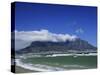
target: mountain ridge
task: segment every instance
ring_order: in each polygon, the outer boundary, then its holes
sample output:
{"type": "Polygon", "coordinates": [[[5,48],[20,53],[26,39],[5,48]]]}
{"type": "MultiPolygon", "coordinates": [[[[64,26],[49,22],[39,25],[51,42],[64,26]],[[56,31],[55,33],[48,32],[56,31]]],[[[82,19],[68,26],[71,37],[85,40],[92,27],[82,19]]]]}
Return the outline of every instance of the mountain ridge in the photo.
{"type": "Polygon", "coordinates": [[[28,47],[21,49],[15,52],[20,54],[27,53],[42,53],[40,52],[44,53],[42,52],[46,53],[44,52],[58,53],[65,53],[77,51],[78,52],[86,51],[87,53],[87,51],[90,52],[96,52],[97,48],[90,44],[86,41],[79,38],[77,38],[77,39],[72,41],[66,40],[66,42],[58,42],[44,41],[35,41],[31,43],[28,47]]]}

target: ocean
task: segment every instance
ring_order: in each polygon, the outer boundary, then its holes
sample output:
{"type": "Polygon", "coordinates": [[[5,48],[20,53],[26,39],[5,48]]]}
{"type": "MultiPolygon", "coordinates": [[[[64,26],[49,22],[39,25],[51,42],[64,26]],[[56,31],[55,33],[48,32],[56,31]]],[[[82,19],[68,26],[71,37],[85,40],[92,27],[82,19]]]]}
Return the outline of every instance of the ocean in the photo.
{"type": "Polygon", "coordinates": [[[29,70],[32,70],[35,71],[33,70],[41,72],[44,71],[63,71],[70,70],[85,69],[93,69],[97,68],[97,56],[95,56],[97,55],[93,56],[89,55],[91,56],[60,56],[46,57],[35,57],[23,58],[25,59],[21,58],[17,60],[17,64],[16,65],[29,70]]]}

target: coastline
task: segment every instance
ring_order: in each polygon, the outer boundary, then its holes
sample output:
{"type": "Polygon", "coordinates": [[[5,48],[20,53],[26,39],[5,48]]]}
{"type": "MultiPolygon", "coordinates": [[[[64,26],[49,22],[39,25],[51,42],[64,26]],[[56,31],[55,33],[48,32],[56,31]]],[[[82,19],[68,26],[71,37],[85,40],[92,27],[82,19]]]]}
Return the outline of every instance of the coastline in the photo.
{"type": "Polygon", "coordinates": [[[44,65],[39,65],[41,64],[36,65],[32,64],[26,64],[22,62],[21,61],[20,59],[16,59],[16,63],[18,63],[16,65],[25,69],[36,71],[45,72],[53,71],[60,70],[64,70],[61,68],[57,68],[56,66],[56,68],[44,65]]]}
{"type": "Polygon", "coordinates": [[[15,73],[29,73],[36,72],[40,72],[38,71],[26,69],[22,67],[16,65],[15,68],[15,73]]]}
{"type": "MultiPolygon", "coordinates": [[[[63,71],[67,70],[67,69],[56,67],[46,65],[40,64],[36,64],[26,63],[22,62],[20,58],[19,58],[15,60],[16,64],[16,66],[27,70],[31,71],[35,72],[33,71],[40,72],[44,72],[57,71],[63,71]]],[[[74,55],[70,54],[55,54],[51,56],[45,56],[48,57],[53,57],[66,56],[74,56],[72,57],[77,58],[77,56],[96,56],[96,54],[78,54],[74,55]]],[[[71,66],[77,67],[79,67],[82,68],[80,67],[84,68],[84,66],[78,65],[65,65],[66,68],[66,66],[73,67],[71,66]]],[[[25,57],[23,58],[29,58],[26,56],[27,57],[21,56],[21,58],[25,57]]],[[[68,68],[68,70],[69,70],[69,69],[68,68]]]]}

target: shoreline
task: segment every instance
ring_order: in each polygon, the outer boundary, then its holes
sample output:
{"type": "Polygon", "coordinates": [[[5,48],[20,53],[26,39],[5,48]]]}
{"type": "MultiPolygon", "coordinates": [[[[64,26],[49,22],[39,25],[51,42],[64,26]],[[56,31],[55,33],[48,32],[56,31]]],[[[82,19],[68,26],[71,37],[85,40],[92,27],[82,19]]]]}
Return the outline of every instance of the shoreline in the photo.
{"type": "Polygon", "coordinates": [[[21,67],[25,69],[31,70],[35,71],[33,70],[43,72],[56,71],[64,71],[66,69],[55,67],[53,67],[45,65],[37,64],[38,65],[33,64],[29,64],[28,62],[28,64],[21,62],[21,60],[20,59],[16,59],[16,63],[18,63],[15,65],[21,67]]]}
{"type": "MultiPolygon", "coordinates": [[[[60,67],[53,67],[53,66],[43,65],[43,64],[31,64],[31,63],[25,63],[21,61],[20,57],[19,59],[15,59],[15,62],[16,62],[16,66],[20,67],[28,70],[31,70],[31,71],[37,71],[37,72],[64,71],[68,69],[60,68],[60,67]]],[[[70,67],[71,66],[71,67],[74,66],[74,67],[80,67],[80,65],[64,65],[64,66],[69,66],[70,67]]],[[[75,56],[75,58],[77,58],[77,56],[76,55],[73,55],[73,58],[75,56]]],[[[84,56],[84,54],[78,54],[78,55],[84,56]]],[[[94,56],[94,55],[89,55],[89,54],[87,54],[88,56],[94,56]]],[[[69,55],[67,54],[67,56],[72,56],[72,55],[69,55]]],[[[51,57],[57,57],[57,56],[51,56],[51,57]]],[[[64,55],[61,55],[64,56],[64,55]]],[[[45,56],[48,57],[48,56],[45,56]]],[[[95,55],[96,56],[96,55],[95,55]]],[[[58,56],[59,57],[59,56],[58,56]]],[[[25,57],[26,58],[26,57],[25,57]]],[[[82,67],[82,66],[81,67],[82,67]]],[[[68,70],[69,70],[69,69],[68,70]]]]}
{"type": "Polygon", "coordinates": [[[36,72],[40,72],[38,71],[26,69],[22,67],[18,66],[15,66],[15,73],[29,73],[36,72]]]}
{"type": "Polygon", "coordinates": [[[33,65],[29,64],[28,65],[20,61],[20,59],[16,59],[16,65],[23,68],[30,70],[42,71],[46,71],[47,70],[37,68],[32,66],[33,65]]]}

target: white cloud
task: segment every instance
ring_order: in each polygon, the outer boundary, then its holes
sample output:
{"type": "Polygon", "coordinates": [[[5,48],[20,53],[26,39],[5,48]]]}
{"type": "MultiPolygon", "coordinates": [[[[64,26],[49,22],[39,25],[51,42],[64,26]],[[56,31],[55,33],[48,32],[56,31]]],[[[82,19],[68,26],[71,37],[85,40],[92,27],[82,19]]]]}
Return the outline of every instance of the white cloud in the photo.
{"type": "Polygon", "coordinates": [[[84,30],[81,28],[79,28],[74,32],[82,34],[83,32],[84,34],[84,30]]]}
{"type": "Polygon", "coordinates": [[[57,34],[49,32],[48,30],[43,29],[39,31],[17,31],[16,29],[15,34],[15,45],[16,49],[20,49],[25,47],[29,45],[31,42],[36,41],[46,41],[59,42],[65,42],[67,40],[73,41],[74,40],[78,37],[74,35],[64,34],[57,34]]]}

